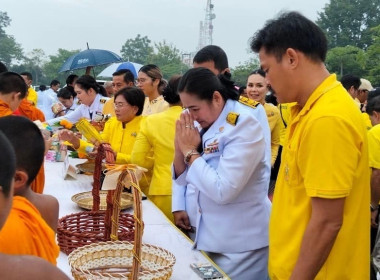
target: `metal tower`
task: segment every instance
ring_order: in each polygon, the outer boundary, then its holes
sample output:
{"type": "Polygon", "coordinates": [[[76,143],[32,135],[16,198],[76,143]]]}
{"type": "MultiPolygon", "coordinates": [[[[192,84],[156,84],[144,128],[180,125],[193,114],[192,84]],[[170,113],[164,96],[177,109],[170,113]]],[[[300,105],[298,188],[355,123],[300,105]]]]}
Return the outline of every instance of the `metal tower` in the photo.
{"type": "Polygon", "coordinates": [[[207,0],[206,12],[205,16],[205,20],[200,22],[200,30],[199,39],[198,50],[204,47],[204,46],[211,45],[213,41],[212,38],[213,31],[213,27],[212,20],[216,18],[216,16],[213,12],[214,6],[211,2],[213,1],[211,0],[207,0]]]}

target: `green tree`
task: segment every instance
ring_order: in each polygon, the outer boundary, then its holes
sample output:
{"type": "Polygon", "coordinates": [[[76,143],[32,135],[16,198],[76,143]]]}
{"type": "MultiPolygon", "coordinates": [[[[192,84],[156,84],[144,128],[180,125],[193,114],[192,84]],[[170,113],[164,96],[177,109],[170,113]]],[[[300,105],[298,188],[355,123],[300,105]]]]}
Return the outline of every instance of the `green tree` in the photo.
{"type": "Polygon", "coordinates": [[[147,64],[148,57],[153,53],[153,48],[151,45],[151,40],[146,36],[142,37],[139,33],[135,39],[128,39],[122,47],[121,51],[121,55],[124,61],[129,61],[142,64],[147,64]]]}
{"type": "Polygon", "coordinates": [[[242,64],[240,64],[234,68],[231,69],[232,77],[236,84],[241,86],[245,86],[247,82],[247,79],[250,73],[254,70],[260,68],[260,64],[258,59],[255,57],[247,61],[242,64]]]}
{"type": "Polygon", "coordinates": [[[17,43],[13,36],[9,35],[5,32],[5,28],[9,26],[11,21],[6,12],[1,12],[0,10],[0,60],[4,63],[9,67],[10,67],[13,61],[16,60],[22,60],[23,58],[23,52],[20,44],[17,43]]]}
{"type": "Polygon", "coordinates": [[[155,52],[151,54],[148,58],[148,62],[157,65],[161,70],[165,79],[169,79],[172,75],[180,74],[188,70],[188,66],[182,63],[180,50],[171,44],[169,44],[164,40],[156,44],[155,45],[155,52]]]}
{"type": "Polygon", "coordinates": [[[373,41],[372,45],[368,48],[367,53],[367,62],[366,66],[368,70],[368,75],[364,78],[366,78],[371,81],[374,85],[380,86],[380,25],[378,25],[378,26],[371,29],[372,41],[373,41]]]}
{"type": "Polygon", "coordinates": [[[380,24],[380,1],[366,0],[330,0],[330,3],[326,4],[322,12],[318,12],[318,18],[317,23],[325,32],[327,36],[329,48],[344,47],[350,45],[363,49],[368,48],[371,43],[370,29],[380,24]]]}
{"type": "Polygon", "coordinates": [[[366,74],[365,68],[366,58],[365,52],[361,49],[357,47],[353,46],[346,46],[344,47],[336,47],[329,50],[327,54],[326,61],[326,65],[329,71],[332,72],[337,73],[339,77],[341,77],[346,74],[350,74],[362,77],[366,74]]]}
{"type": "MultiPolygon", "coordinates": [[[[58,72],[60,68],[67,59],[71,56],[79,52],[81,50],[67,50],[59,48],[58,51],[57,55],[50,55],[49,57],[49,61],[43,65],[43,72],[46,78],[45,82],[43,83],[49,84],[54,79],[56,79],[59,80],[63,85],[66,78],[69,74],[68,72],[58,73],[58,72]]],[[[78,74],[76,75],[80,75],[84,74],[85,70],[80,69],[82,70],[77,70],[71,72],[78,74]]]]}

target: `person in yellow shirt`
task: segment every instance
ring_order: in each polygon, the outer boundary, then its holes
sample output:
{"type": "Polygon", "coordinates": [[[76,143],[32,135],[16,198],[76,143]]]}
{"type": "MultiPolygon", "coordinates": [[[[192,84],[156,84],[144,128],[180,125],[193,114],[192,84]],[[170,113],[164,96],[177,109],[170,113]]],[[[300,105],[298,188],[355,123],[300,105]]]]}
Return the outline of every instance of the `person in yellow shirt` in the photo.
{"type": "Polygon", "coordinates": [[[361,120],[360,111],[334,75],[330,75],[324,64],[327,51],[327,40],[323,32],[316,24],[297,12],[286,12],[271,20],[252,37],[251,49],[259,54],[261,66],[280,103],[298,102],[291,109],[291,121],[288,125],[282,159],[274,195],[269,230],[269,278],[277,279],[369,279],[369,239],[370,217],[369,204],[370,200],[369,185],[368,146],[366,129],[361,120]]]}
{"type": "MultiPolygon", "coordinates": [[[[133,74],[130,70],[126,69],[122,69],[113,73],[112,84],[113,91],[116,93],[117,92],[123,88],[128,87],[134,86],[134,79],[135,79],[133,74]]],[[[106,115],[110,114],[113,118],[115,116],[114,99],[115,98],[110,98],[105,104],[103,108],[103,114],[106,115]]],[[[110,96],[108,97],[112,97],[114,96],[110,96]]]]}
{"type": "MultiPolygon", "coordinates": [[[[100,134],[103,141],[110,144],[115,154],[116,163],[121,164],[131,163],[131,154],[136,138],[139,133],[141,124],[144,118],[145,117],[141,116],[143,109],[145,97],[142,91],[135,87],[128,87],[122,89],[115,94],[114,99],[114,103],[116,116],[109,119],[105,124],[104,131],[100,134]]],[[[96,147],[92,144],[78,138],[75,135],[72,131],[66,130],[61,130],[59,134],[59,139],[68,141],[73,144],[73,147],[82,153],[91,153],[93,156],[96,152],[96,147]]],[[[144,176],[140,182],[142,188],[145,189],[149,186],[150,179],[149,175],[144,176]]]]}
{"type": "Polygon", "coordinates": [[[138,73],[137,86],[143,91],[146,96],[143,114],[144,116],[165,111],[170,105],[166,102],[161,94],[166,85],[166,83],[163,79],[162,71],[157,66],[152,64],[148,64],[141,67],[138,73]]]}
{"type": "Polygon", "coordinates": [[[23,72],[19,74],[23,77],[24,80],[28,87],[28,90],[27,99],[32,105],[36,106],[38,98],[38,96],[37,92],[33,89],[32,84],[33,80],[32,75],[30,72],[23,72]]]}
{"type": "MultiPolygon", "coordinates": [[[[373,126],[368,132],[369,160],[369,165],[371,169],[371,239],[371,253],[373,249],[374,262],[377,257],[378,260],[380,255],[379,250],[380,246],[375,244],[376,237],[378,234],[378,220],[379,212],[380,190],[380,88],[370,92],[368,96],[368,102],[366,108],[368,114],[370,118],[371,122],[373,126]]],[[[371,279],[376,279],[376,274],[371,266],[371,279]]],[[[378,271],[380,268],[379,263],[373,262],[378,271]]]]}
{"type": "Polygon", "coordinates": [[[164,100],[169,103],[169,107],[166,111],[148,116],[142,126],[133,148],[132,155],[132,162],[138,165],[150,169],[154,168],[151,182],[147,196],[172,222],[173,220],[171,205],[172,201],[172,180],[171,167],[174,157],[175,122],[178,120],[182,110],[180,99],[177,90],[180,76],[173,76],[170,80],[163,93],[164,100]],[[149,156],[153,149],[153,154],[154,160],[153,162],[149,156]]]}
{"type": "Polygon", "coordinates": [[[265,78],[265,72],[260,69],[252,71],[248,77],[246,89],[248,98],[252,99],[259,102],[263,105],[266,112],[271,132],[271,163],[272,169],[278,154],[278,150],[280,145],[280,141],[281,119],[279,109],[271,103],[266,103],[265,98],[269,90],[267,82],[265,78]]]}

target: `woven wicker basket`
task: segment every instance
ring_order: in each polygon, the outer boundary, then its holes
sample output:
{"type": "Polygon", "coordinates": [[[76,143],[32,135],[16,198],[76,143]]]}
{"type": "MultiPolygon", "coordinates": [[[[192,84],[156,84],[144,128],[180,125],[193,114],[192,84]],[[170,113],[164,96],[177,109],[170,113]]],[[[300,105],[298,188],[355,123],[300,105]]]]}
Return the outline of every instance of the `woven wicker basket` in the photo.
{"type": "Polygon", "coordinates": [[[152,245],[142,244],[143,225],[142,220],[141,191],[139,187],[136,173],[136,169],[127,167],[120,175],[118,181],[118,185],[124,181],[124,186],[132,186],[132,191],[134,203],[135,231],[135,240],[133,244],[128,242],[114,241],[96,243],[79,248],[72,252],[68,258],[72,273],[75,279],[79,280],[90,279],[129,279],[134,280],[138,279],[163,280],[170,279],[175,261],[174,255],[166,250],[152,245]],[[124,179],[127,178],[127,183],[124,179]]]}
{"type": "Polygon", "coordinates": [[[112,191],[108,191],[107,198],[107,211],[99,211],[100,199],[99,192],[101,184],[100,180],[102,160],[105,157],[111,158],[109,154],[113,153],[108,144],[101,144],[98,148],[98,153],[95,162],[95,170],[93,176],[94,180],[92,193],[93,195],[93,207],[92,211],[81,212],[68,215],[59,219],[57,230],[57,239],[61,250],[67,254],[71,253],[75,249],[79,247],[97,242],[113,240],[120,240],[133,241],[134,237],[134,217],[126,213],[120,213],[120,198],[123,188],[123,184],[118,184],[116,190],[112,191]],[[111,217],[118,217],[112,221],[111,217]]]}

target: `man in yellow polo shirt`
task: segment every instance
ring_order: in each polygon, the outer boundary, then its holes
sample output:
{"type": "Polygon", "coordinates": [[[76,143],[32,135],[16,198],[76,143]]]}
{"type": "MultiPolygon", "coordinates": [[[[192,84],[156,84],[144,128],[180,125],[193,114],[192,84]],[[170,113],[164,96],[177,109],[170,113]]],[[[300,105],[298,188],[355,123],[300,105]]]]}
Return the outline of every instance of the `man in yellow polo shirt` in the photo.
{"type": "Polygon", "coordinates": [[[262,69],[267,73],[266,77],[276,93],[279,103],[298,102],[291,110],[291,120],[288,125],[280,169],[276,185],[270,223],[269,252],[269,275],[271,279],[369,279],[369,247],[370,205],[368,151],[368,146],[365,127],[361,120],[360,112],[350,97],[334,75],[330,75],[324,65],[327,49],[327,40],[320,28],[308,19],[296,12],[288,12],[265,24],[263,29],[256,33],[251,42],[252,50],[259,53],[262,69]]]}

